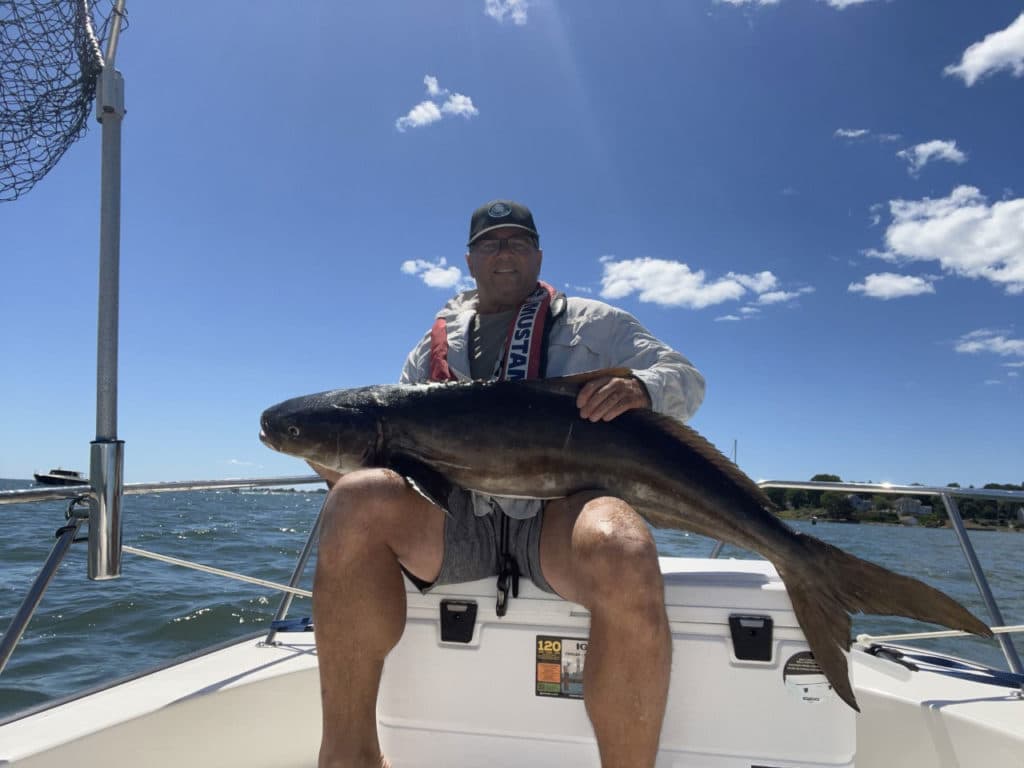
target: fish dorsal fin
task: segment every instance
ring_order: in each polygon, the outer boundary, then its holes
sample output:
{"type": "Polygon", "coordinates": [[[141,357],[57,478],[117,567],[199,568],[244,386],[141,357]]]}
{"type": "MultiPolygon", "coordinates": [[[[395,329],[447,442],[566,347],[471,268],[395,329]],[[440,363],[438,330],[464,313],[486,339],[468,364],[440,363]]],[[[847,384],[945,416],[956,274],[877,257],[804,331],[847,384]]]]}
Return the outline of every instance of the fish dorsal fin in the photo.
{"type": "Polygon", "coordinates": [[[541,389],[574,396],[578,394],[584,385],[593,380],[604,378],[636,378],[631,369],[621,367],[611,368],[599,369],[577,374],[534,380],[524,382],[541,389]]]}
{"type": "Polygon", "coordinates": [[[634,409],[619,417],[636,419],[672,436],[708,462],[754,499],[762,506],[771,509],[776,507],[767,497],[762,489],[709,441],[692,428],[673,418],[647,409],[634,409]]]}

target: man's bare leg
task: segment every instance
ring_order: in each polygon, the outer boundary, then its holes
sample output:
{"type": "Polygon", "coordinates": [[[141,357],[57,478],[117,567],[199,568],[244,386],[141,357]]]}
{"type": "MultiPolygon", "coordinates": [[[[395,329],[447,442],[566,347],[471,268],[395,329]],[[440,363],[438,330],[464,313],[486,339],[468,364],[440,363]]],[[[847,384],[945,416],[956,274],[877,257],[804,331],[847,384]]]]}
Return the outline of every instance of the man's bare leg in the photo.
{"type": "Polygon", "coordinates": [[[591,628],[584,674],[584,702],[598,742],[603,768],[652,768],[655,762],[667,698],[671,663],[671,636],[664,604],[664,588],[652,535],[641,517],[621,500],[589,493],[547,503],[541,537],[541,566],[546,579],[559,595],[585,606],[591,612],[591,628]]]}
{"type": "Polygon", "coordinates": [[[439,574],[443,556],[444,512],[409,487],[400,476],[387,470],[366,470],[344,476],[334,484],[325,505],[314,586],[313,602],[323,710],[323,735],[319,759],[320,768],[380,768],[388,765],[381,753],[377,734],[376,703],[384,659],[401,637],[406,620],[406,601],[400,563],[420,578],[431,581],[439,574]]]}

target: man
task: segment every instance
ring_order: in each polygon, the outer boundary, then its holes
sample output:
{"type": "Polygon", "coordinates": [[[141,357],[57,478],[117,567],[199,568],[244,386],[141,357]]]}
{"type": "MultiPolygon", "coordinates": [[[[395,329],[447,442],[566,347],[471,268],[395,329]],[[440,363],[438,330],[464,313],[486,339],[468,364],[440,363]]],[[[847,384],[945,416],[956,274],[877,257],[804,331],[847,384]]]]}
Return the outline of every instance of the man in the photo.
{"type": "MultiPolygon", "coordinates": [[[[643,519],[624,502],[594,490],[548,501],[486,497],[455,487],[442,498],[430,498],[410,480],[386,469],[363,470],[342,476],[317,468],[333,485],[325,505],[314,588],[314,605],[323,708],[323,735],[319,767],[378,768],[388,765],[377,740],[376,701],[384,658],[401,636],[407,616],[403,572],[421,589],[501,574],[498,586],[522,572],[540,587],[586,607],[592,613],[583,697],[605,768],[654,766],[670,675],[671,640],[655,543],[643,519]]],[[[654,338],[629,314],[597,301],[565,297],[538,280],[543,255],[531,211],[513,201],[494,201],[472,214],[466,262],[478,287],[452,299],[404,365],[403,383],[470,378],[556,376],[611,367],[632,368],[634,378],[606,377],[584,385],[577,400],[581,419],[610,420],[633,408],[651,408],[683,420],[691,416],[703,399],[704,378],[687,360],[654,338]]]]}

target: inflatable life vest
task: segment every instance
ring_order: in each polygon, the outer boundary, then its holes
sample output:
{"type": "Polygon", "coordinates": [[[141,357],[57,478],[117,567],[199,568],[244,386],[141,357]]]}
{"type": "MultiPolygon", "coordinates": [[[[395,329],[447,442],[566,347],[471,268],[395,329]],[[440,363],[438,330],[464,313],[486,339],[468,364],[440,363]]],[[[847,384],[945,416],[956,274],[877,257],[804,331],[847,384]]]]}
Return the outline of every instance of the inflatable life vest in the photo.
{"type": "MultiPolygon", "coordinates": [[[[510,325],[507,335],[504,349],[495,372],[497,379],[514,380],[530,378],[541,378],[545,375],[548,340],[552,319],[564,309],[565,297],[548,284],[540,281],[535,289],[521,304],[510,325]],[[556,311],[552,311],[553,303],[556,311]]],[[[448,339],[446,319],[438,317],[431,328],[429,380],[433,382],[455,381],[456,377],[448,365],[448,339]]]]}

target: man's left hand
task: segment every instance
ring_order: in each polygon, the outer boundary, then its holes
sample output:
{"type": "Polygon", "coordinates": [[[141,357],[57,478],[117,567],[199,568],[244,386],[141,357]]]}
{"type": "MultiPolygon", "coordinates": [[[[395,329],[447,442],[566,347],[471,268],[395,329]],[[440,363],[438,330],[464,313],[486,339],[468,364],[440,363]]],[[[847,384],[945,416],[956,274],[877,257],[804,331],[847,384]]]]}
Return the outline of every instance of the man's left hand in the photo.
{"type": "Polygon", "coordinates": [[[577,397],[577,405],[580,410],[580,416],[593,422],[602,421],[609,421],[634,408],[651,408],[651,401],[645,387],[638,378],[605,377],[590,381],[582,387],[577,397]]]}

